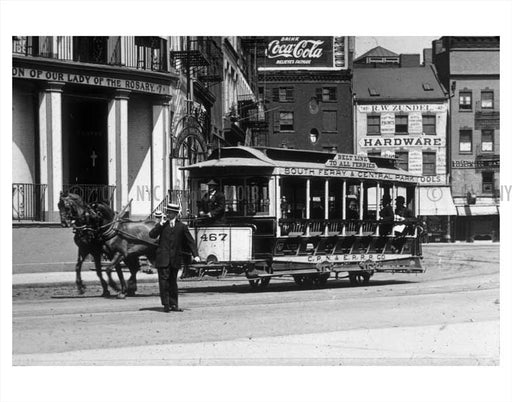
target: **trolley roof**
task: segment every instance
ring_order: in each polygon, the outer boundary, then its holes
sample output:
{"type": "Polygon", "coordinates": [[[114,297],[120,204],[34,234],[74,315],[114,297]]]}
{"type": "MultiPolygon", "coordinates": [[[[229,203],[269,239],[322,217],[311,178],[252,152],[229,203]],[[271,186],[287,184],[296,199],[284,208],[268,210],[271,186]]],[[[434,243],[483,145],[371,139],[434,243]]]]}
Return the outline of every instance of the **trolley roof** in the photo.
{"type": "MultiPolygon", "coordinates": [[[[215,149],[206,161],[179,168],[191,171],[196,176],[211,176],[215,174],[226,172],[226,169],[245,168],[260,168],[262,173],[284,176],[329,177],[378,181],[385,181],[405,183],[417,183],[420,176],[401,169],[397,167],[395,158],[379,157],[369,157],[361,155],[344,154],[280,148],[271,148],[238,146],[215,149]]],[[[229,175],[236,174],[236,171],[230,170],[229,175]]]]}

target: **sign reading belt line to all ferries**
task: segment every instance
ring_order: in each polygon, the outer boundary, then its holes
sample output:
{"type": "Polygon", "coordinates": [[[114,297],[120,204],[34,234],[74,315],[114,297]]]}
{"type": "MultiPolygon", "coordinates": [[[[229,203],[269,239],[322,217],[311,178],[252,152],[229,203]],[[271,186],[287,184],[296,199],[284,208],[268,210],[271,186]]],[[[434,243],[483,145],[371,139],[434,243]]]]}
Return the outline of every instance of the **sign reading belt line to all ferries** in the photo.
{"type": "Polygon", "coordinates": [[[16,67],[12,67],[12,74],[14,78],[36,79],[49,81],[83,85],[88,85],[112,88],[117,89],[124,89],[139,92],[166,95],[170,95],[170,85],[160,84],[145,81],[104,77],[85,74],[79,74],[60,72],[50,71],[35,69],[16,67]]]}

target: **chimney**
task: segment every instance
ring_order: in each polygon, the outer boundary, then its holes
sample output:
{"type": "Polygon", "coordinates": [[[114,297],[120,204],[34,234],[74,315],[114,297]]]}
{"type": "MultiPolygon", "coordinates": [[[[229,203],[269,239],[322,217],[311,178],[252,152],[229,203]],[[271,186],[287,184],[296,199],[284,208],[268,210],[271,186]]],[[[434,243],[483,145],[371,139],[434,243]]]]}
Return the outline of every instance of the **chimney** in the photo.
{"type": "Polygon", "coordinates": [[[419,67],[420,65],[420,54],[401,54],[400,57],[400,67],[404,68],[405,67],[419,67]]]}
{"type": "Polygon", "coordinates": [[[423,49],[423,65],[429,65],[433,63],[432,50],[432,48],[427,48],[429,49],[423,49]]]}

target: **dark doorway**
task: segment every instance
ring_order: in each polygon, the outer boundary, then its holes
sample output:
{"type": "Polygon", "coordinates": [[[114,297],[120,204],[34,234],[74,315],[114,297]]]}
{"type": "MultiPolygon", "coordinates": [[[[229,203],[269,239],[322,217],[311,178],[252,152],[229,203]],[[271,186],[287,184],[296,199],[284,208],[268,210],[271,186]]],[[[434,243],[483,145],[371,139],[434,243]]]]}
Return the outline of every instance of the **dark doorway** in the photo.
{"type": "Polygon", "coordinates": [[[67,162],[67,171],[64,175],[64,183],[73,184],[108,184],[108,133],[107,129],[108,105],[106,100],[91,99],[76,97],[65,97],[63,104],[63,152],[67,152],[63,159],[67,162]]]}

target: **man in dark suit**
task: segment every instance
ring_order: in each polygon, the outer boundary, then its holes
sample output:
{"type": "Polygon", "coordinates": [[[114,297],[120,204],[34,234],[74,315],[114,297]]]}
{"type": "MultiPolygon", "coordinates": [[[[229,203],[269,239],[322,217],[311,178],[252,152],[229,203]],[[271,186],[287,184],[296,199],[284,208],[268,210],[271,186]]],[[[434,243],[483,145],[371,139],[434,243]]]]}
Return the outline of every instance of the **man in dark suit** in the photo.
{"type": "Polygon", "coordinates": [[[223,221],[225,210],[225,197],[223,193],[219,189],[218,183],[214,180],[211,180],[207,183],[208,187],[208,192],[202,199],[199,213],[199,217],[208,218],[213,222],[218,221],[216,222],[223,221]]]}
{"type": "Polygon", "coordinates": [[[155,265],[158,270],[160,297],[165,312],[174,311],[182,311],[178,306],[178,296],[177,275],[181,265],[182,251],[184,246],[190,250],[196,262],[200,262],[196,245],[186,225],[176,219],[178,213],[180,209],[178,205],[174,204],[168,204],[166,210],[166,214],[163,214],[159,222],[149,233],[150,238],[155,238],[159,237],[159,245],[156,252],[156,258],[155,265]]]}

